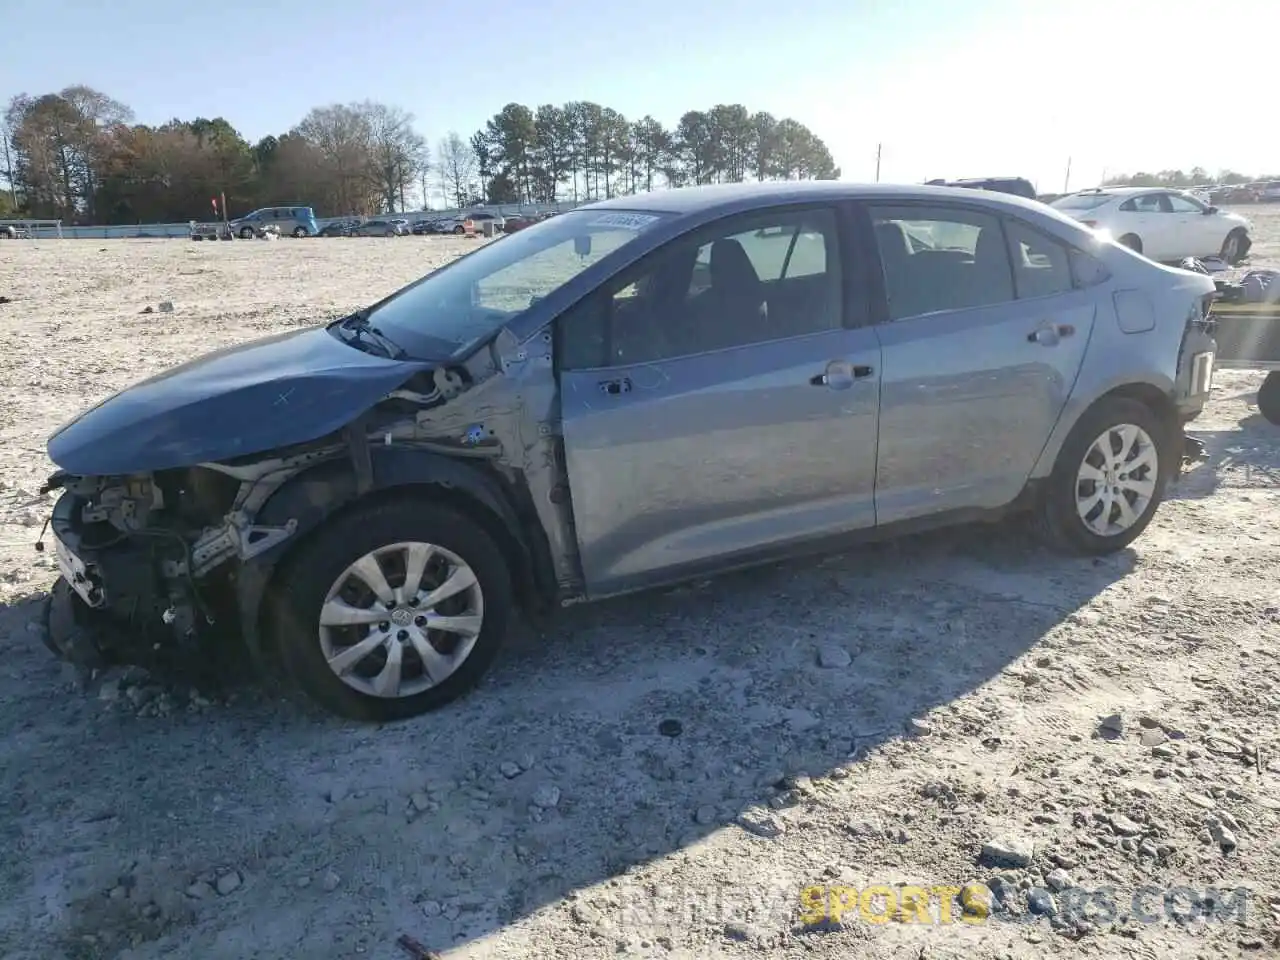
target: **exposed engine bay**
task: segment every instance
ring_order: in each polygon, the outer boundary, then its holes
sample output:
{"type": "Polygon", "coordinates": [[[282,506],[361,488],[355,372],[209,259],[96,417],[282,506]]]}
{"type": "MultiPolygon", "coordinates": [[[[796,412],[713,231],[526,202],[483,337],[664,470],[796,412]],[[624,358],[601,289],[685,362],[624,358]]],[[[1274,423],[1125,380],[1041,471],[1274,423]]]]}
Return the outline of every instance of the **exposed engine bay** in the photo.
{"type": "MultiPolygon", "coordinates": [[[[282,555],[290,541],[342,503],[382,486],[432,480],[424,460],[470,461],[459,469],[494,478],[505,491],[518,485],[528,497],[527,483],[550,484],[555,478],[522,469],[529,453],[546,465],[554,460],[518,441],[514,418],[495,418],[492,428],[475,421],[471,402],[445,406],[462,392],[477,397],[491,393],[477,385],[511,390],[514,370],[483,351],[476,368],[435,369],[415,376],[340,431],[310,442],[246,457],[124,476],[81,477],[60,469],[45,482],[42,492],[62,490],[50,520],[59,571],[82,603],[72,603],[92,640],[94,658],[102,662],[169,663],[185,661],[206,636],[245,632],[246,602],[237,582],[263,554],[282,555]],[[292,503],[301,509],[281,511],[281,496],[264,509],[284,486],[318,477],[294,486],[292,503]],[[374,471],[396,459],[408,469],[374,471]]],[[[83,648],[76,655],[63,644],[59,654],[84,661],[83,648]]],[[[553,390],[547,369],[533,375],[553,390]]]]}

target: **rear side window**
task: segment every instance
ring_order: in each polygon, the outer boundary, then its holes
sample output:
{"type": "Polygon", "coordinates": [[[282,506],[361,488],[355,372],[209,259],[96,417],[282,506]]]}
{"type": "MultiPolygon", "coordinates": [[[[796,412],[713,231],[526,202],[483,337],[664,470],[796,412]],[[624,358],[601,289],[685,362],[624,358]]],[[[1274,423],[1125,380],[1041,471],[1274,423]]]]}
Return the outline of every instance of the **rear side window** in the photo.
{"type": "Polygon", "coordinates": [[[1015,295],[1012,267],[1000,219],[987,213],[959,208],[913,206],[869,208],[881,261],[890,320],[901,320],[941,311],[969,309],[1014,301],[1015,295]]]}
{"type": "Polygon", "coordinates": [[[1060,198],[1050,205],[1056,209],[1081,211],[1097,209],[1111,201],[1114,197],[1104,194],[1092,194],[1088,195],[1073,195],[1060,198]]]}
{"type": "Polygon", "coordinates": [[[1069,248],[1020,222],[1006,219],[1005,224],[1018,298],[1025,299],[1041,297],[1068,292],[1074,288],[1071,266],[1069,248]]]}

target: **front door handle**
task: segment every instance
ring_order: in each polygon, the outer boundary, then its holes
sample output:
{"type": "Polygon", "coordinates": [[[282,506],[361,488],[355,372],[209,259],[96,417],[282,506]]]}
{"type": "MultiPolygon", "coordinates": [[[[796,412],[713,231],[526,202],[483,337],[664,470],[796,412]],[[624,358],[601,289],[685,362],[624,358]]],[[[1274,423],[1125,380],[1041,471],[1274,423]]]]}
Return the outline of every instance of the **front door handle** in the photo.
{"type": "Polygon", "coordinates": [[[855,380],[862,379],[872,376],[874,369],[871,365],[857,365],[838,360],[829,362],[824,373],[818,374],[810,378],[809,383],[815,386],[825,386],[831,389],[839,390],[846,389],[852,385],[855,380]]]}
{"type": "Polygon", "coordinates": [[[602,392],[607,395],[614,396],[625,394],[630,392],[632,388],[631,380],[626,377],[599,381],[598,386],[602,392]]]}
{"type": "Polygon", "coordinates": [[[1066,324],[1045,323],[1027,336],[1027,341],[1047,346],[1054,346],[1063,338],[1073,335],[1076,330],[1073,326],[1066,324]]]}

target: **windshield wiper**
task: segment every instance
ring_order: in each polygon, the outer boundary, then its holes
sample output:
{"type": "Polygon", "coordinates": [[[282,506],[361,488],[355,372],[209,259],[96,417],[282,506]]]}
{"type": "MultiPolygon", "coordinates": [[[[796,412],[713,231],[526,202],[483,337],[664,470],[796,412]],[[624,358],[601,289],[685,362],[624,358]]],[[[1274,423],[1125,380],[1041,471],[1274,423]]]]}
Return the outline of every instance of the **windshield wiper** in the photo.
{"type": "Polygon", "coordinates": [[[368,309],[362,309],[340,322],[340,329],[351,331],[353,335],[347,342],[361,342],[365,340],[376,345],[389,359],[398,360],[407,358],[407,352],[370,323],[368,317],[369,313],[368,309]]]}

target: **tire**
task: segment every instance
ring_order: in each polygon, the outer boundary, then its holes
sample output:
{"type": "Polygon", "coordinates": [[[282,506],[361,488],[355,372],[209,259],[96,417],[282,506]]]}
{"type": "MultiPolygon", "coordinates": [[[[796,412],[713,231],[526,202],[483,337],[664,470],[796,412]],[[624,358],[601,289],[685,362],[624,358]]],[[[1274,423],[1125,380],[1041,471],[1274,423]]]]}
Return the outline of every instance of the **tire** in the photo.
{"type": "Polygon", "coordinates": [[[309,233],[306,228],[300,226],[294,229],[292,234],[294,238],[305,238],[309,236],[309,233]]]}
{"type": "Polygon", "coordinates": [[[1261,415],[1269,422],[1276,425],[1280,425],[1280,371],[1274,371],[1267,374],[1257,394],[1257,402],[1261,415]]]}
{"type": "Polygon", "coordinates": [[[385,231],[384,236],[390,238],[396,236],[395,230],[390,228],[385,231]]]}
{"type": "Polygon", "coordinates": [[[1065,441],[1035,508],[1036,533],[1051,547],[1062,552],[1087,556],[1099,556],[1114,553],[1128,546],[1146,529],[1163,499],[1167,483],[1181,453],[1173,431],[1147,405],[1129,398],[1114,397],[1101,400],[1081,417],[1065,441]],[[1094,444],[1116,436],[1113,431],[1123,426],[1140,429],[1138,453],[1148,444],[1154,454],[1154,467],[1139,468],[1140,477],[1129,479],[1125,470],[1117,471],[1116,482],[1125,484],[1120,494],[1136,519],[1103,534],[1088,524],[1086,516],[1097,524],[1102,518],[1103,507],[1110,512],[1113,522],[1124,519],[1116,500],[1091,500],[1097,488],[1080,476],[1087,459],[1095,461],[1094,444]],[[1077,506],[1080,501],[1096,504],[1083,517],[1077,506]],[[1139,490],[1148,494],[1145,505],[1134,511],[1140,500],[1139,490]],[[1154,471],[1154,480],[1148,487],[1143,481],[1150,480],[1154,471]]]}
{"type": "Polygon", "coordinates": [[[252,239],[254,236],[254,230],[250,227],[242,227],[239,232],[240,239],[252,239]]]}
{"type": "Polygon", "coordinates": [[[282,570],[272,593],[276,599],[274,634],[284,667],[305,694],[333,713],[354,720],[385,722],[419,715],[442,707],[472,689],[488,669],[504,640],[512,602],[511,576],[503,554],[483,528],[447,507],[426,501],[399,499],[356,509],[323,526],[282,570]],[[394,545],[432,545],[436,552],[421,581],[425,591],[437,585],[447,568],[457,573],[465,566],[474,576],[472,586],[432,608],[417,606],[418,597],[385,612],[386,621],[334,627],[321,627],[320,609],[331,596],[351,606],[370,610],[378,601],[363,580],[349,571],[359,561],[367,564],[372,553],[383,550],[387,582],[403,584],[410,555],[394,545]],[[441,648],[461,650],[468,641],[465,634],[415,628],[425,617],[422,612],[480,621],[472,648],[453,666],[441,648]],[[402,693],[379,696],[374,691],[375,676],[393,651],[400,654],[402,693]],[[370,651],[342,678],[329,666],[329,657],[347,653],[363,642],[370,651]],[[426,644],[443,679],[432,684],[417,651],[426,644]]]}
{"type": "Polygon", "coordinates": [[[1140,238],[1133,234],[1124,234],[1117,242],[1140,254],[1144,251],[1140,238]]]}
{"type": "Polygon", "coordinates": [[[1237,265],[1244,257],[1246,234],[1242,228],[1236,228],[1231,231],[1224,241],[1220,254],[1221,259],[1231,266],[1237,265]]]}
{"type": "Polygon", "coordinates": [[[465,227],[459,225],[454,228],[452,232],[457,235],[465,235],[465,227]]]}

